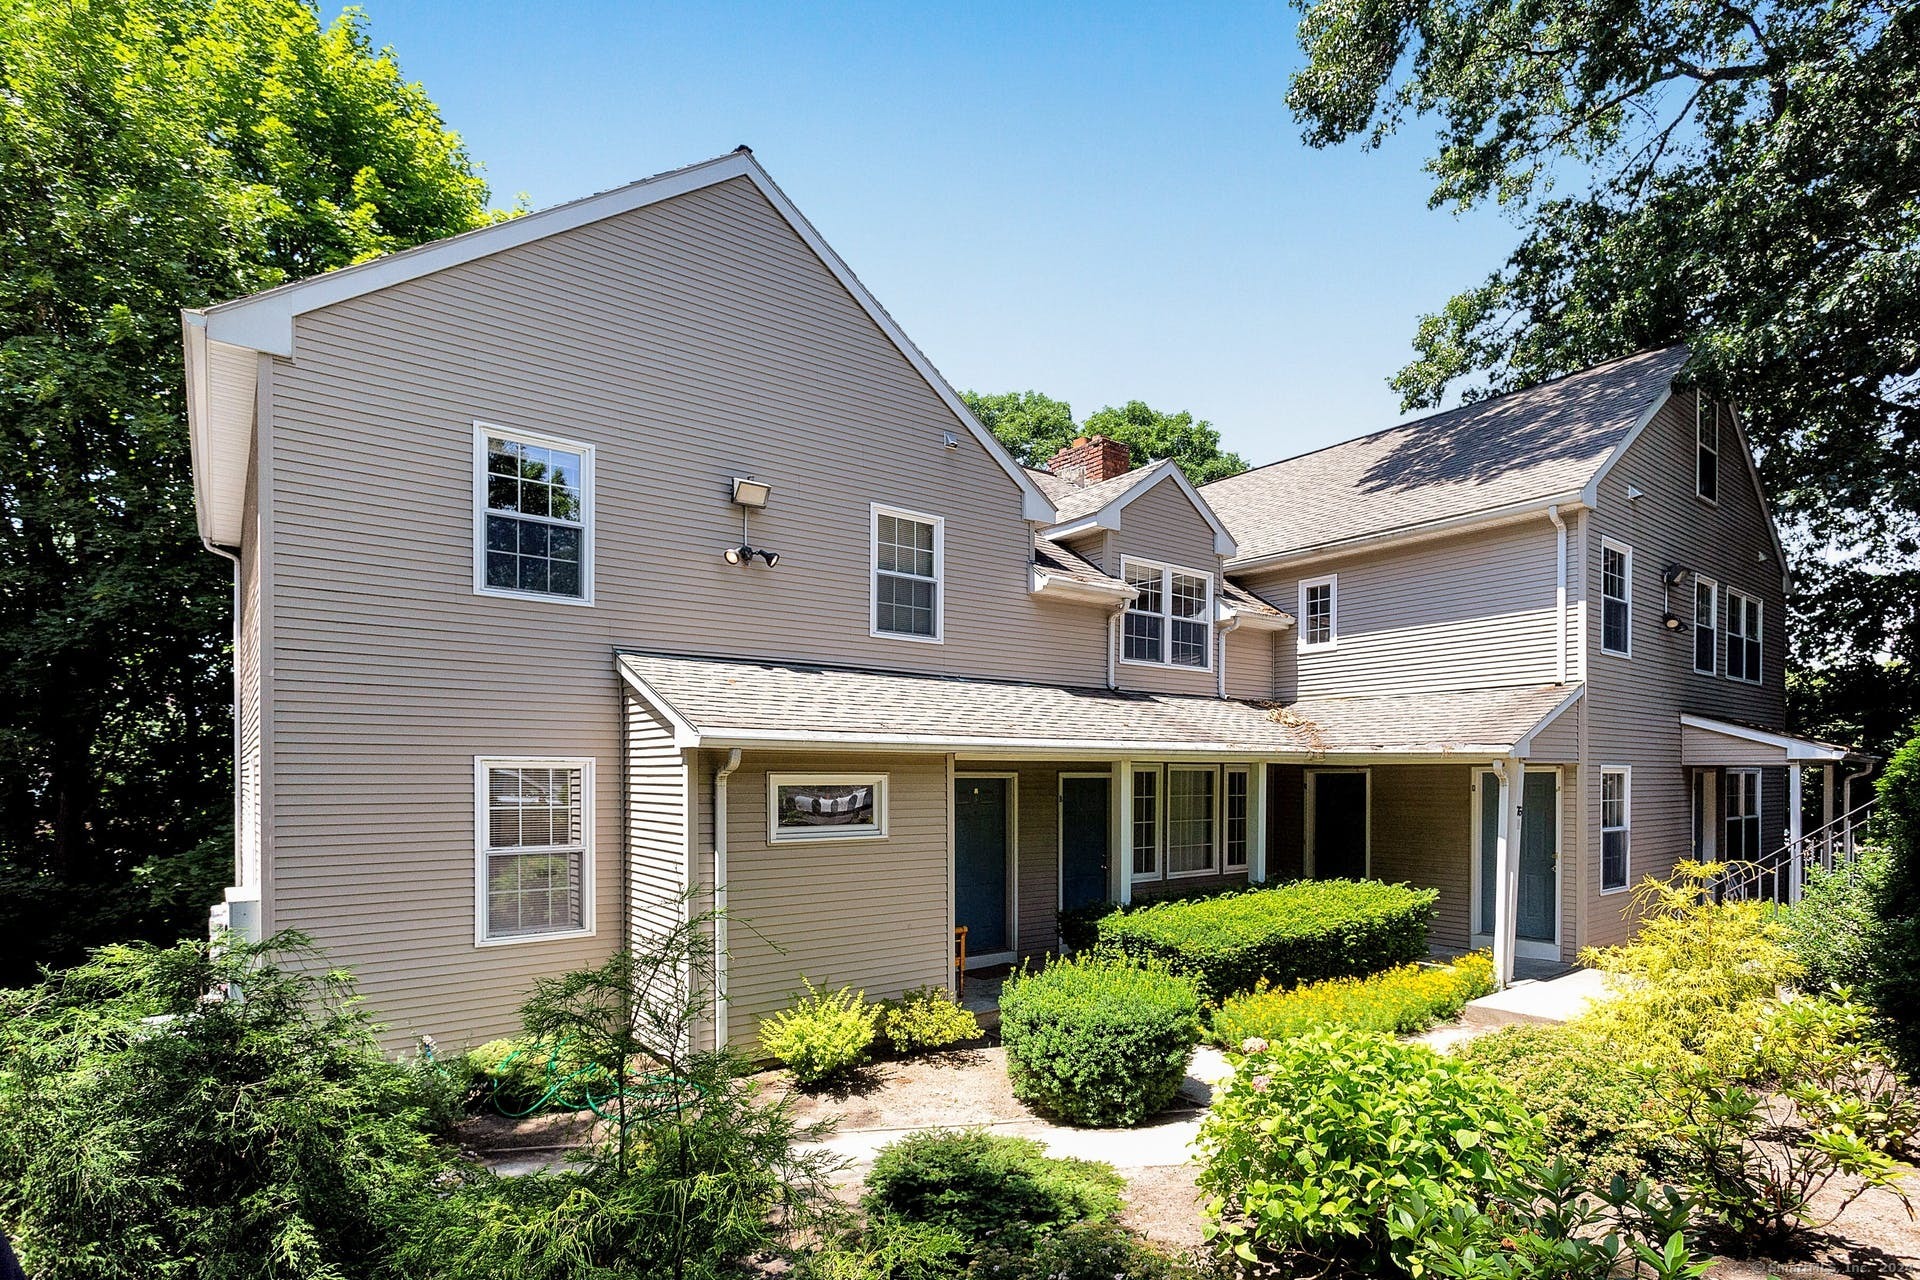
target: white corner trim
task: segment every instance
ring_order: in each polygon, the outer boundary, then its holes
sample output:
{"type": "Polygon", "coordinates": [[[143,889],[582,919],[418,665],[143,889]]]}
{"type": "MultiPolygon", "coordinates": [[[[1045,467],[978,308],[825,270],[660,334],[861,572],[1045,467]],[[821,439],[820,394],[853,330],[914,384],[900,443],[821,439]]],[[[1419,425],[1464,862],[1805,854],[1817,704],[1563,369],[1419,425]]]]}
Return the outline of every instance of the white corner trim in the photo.
{"type": "Polygon", "coordinates": [[[1524,760],[1530,755],[1535,738],[1568,710],[1581,700],[1584,695],[1584,684],[1576,686],[1567,696],[1517,739],[1513,746],[1511,755],[1524,760]]]}
{"type": "Polygon", "coordinates": [[[615,660],[620,676],[631,689],[673,728],[675,747],[683,749],[697,747],[703,743],[701,730],[644,680],[629,668],[625,662],[615,660]]]}

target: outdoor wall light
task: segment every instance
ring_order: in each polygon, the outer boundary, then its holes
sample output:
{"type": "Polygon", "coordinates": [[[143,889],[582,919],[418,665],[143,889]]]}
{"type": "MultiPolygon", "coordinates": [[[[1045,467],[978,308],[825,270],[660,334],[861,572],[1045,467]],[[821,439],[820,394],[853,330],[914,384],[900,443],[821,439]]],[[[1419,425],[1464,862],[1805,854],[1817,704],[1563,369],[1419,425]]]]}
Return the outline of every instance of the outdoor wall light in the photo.
{"type": "Polygon", "coordinates": [[[766,508],[772,486],[749,477],[733,476],[731,480],[732,501],[741,508],[742,538],[740,544],[723,549],[723,559],[730,565],[749,567],[757,555],[770,568],[777,565],[780,557],[776,552],[752,547],[748,540],[750,510],[766,508]]]}
{"type": "Polygon", "coordinates": [[[1663,627],[1670,632],[1677,632],[1683,627],[1683,621],[1679,616],[1671,612],[1666,612],[1661,615],[1661,622],[1663,627]]]}
{"type": "Polygon", "coordinates": [[[753,554],[753,549],[745,545],[723,549],[723,557],[728,564],[741,565],[749,562],[753,554]]]}
{"type": "Polygon", "coordinates": [[[770,485],[750,478],[737,476],[731,478],[732,492],[732,501],[743,508],[764,509],[767,505],[771,489],[770,485]]]}

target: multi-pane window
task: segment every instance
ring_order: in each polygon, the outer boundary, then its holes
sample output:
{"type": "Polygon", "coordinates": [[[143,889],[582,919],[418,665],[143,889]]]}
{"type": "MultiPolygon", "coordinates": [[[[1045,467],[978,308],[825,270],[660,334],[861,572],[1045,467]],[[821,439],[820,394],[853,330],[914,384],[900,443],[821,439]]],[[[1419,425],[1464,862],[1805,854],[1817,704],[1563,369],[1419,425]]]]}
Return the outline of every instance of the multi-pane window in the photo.
{"type": "Polygon", "coordinates": [[[1250,786],[1250,772],[1244,769],[1228,769],[1225,774],[1224,811],[1224,824],[1225,832],[1223,865],[1228,869],[1245,868],[1249,863],[1250,826],[1249,822],[1250,786]]]}
{"type": "Polygon", "coordinates": [[[586,931],[590,898],[590,761],[491,761],[481,760],[476,769],[482,804],[480,843],[481,906],[480,941],[495,941],[586,931]]]}
{"type": "Polygon", "coordinates": [[[1337,576],[1330,576],[1302,581],[1299,588],[1299,644],[1302,649],[1331,648],[1337,643],[1337,576]]]}
{"type": "Polygon", "coordinates": [[[1726,774],[1726,806],[1724,862],[1755,862],[1761,854],[1760,772],[1756,770],[1729,770],[1726,774]]]}
{"type": "Polygon", "coordinates": [[[1629,874],[1631,803],[1629,769],[1602,769],[1601,778],[1601,801],[1602,861],[1601,888],[1603,892],[1626,888],[1629,874]]]}
{"type": "Polygon", "coordinates": [[[940,640],[942,616],[943,522],[937,518],[875,507],[873,511],[873,634],[931,640],[940,640]]]}
{"type": "Polygon", "coordinates": [[[1693,668],[1697,673],[1715,675],[1718,626],[1718,589],[1716,583],[1705,579],[1696,579],[1693,630],[1694,655],[1693,668]]]}
{"type": "Polygon", "coordinates": [[[1604,652],[1627,656],[1631,655],[1631,583],[1632,553],[1630,548],[1607,541],[1602,545],[1602,648],[1604,652]]]}
{"type": "Polygon", "coordinates": [[[477,588],[489,592],[511,592],[583,600],[589,597],[589,526],[591,451],[581,446],[480,428],[480,559],[477,588]]]}
{"type": "Polygon", "coordinates": [[[1762,601],[1730,590],[1726,594],[1726,675],[1732,679],[1757,683],[1761,681],[1762,639],[1762,601]]]}
{"type": "Polygon", "coordinates": [[[1197,767],[1168,766],[1167,775],[1167,810],[1166,833],[1167,873],[1169,877],[1213,872],[1215,865],[1218,772],[1213,766],[1197,767]]]}
{"type": "Polygon", "coordinates": [[[1159,770],[1139,770],[1134,773],[1130,844],[1132,875],[1136,877],[1153,877],[1159,875],[1159,770]]]}
{"type": "Polygon", "coordinates": [[[1697,439],[1696,490],[1698,496],[1709,501],[1718,502],[1718,493],[1721,407],[1702,396],[1696,396],[1697,439]]]}
{"type": "Polygon", "coordinates": [[[1122,625],[1122,656],[1125,661],[1176,665],[1199,668],[1211,668],[1212,577],[1129,558],[1123,562],[1123,577],[1137,593],[1124,610],[1122,625]]]}

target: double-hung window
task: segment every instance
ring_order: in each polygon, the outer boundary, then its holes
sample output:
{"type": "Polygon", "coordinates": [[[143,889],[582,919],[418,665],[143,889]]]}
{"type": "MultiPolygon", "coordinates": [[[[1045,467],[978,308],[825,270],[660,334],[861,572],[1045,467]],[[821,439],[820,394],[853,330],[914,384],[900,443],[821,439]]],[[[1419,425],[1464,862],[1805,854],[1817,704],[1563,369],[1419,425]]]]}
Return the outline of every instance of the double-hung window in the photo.
{"type": "Polygon", "coordinates": [[[1731,679],[1754,683],[1761,682],[1763,602],[1755,598],[1730,590],[1726,592],[1726,675],[1731,679]]]}
{"type": "Polygon", "coordinates": [[[1696,396],[1696,495],[1705,501],[1718,503],[1721,407],[1704,396],[1696,396]]]}
{"type": "Polygon", "coordinates": [[[1726,774],[1726,837],[1722,860],[1729,862],[1756,862],[1761,854],[1760,770],[1751,769],[1741,770],[1728,770],[1726,774]]]}
{"type": "Polygon", "coordinates": [[[1298,618],[1299,635],[1298,648],[1303,651],[1337,648],[1337,574],[1303,580],[1299,585],[1298,618]]]}
{"type": "Polygon", "coordinates": [[[476,423],[475,434],[476,551],[475,588],[477,593],[528,596],[584,603],[591,601],[592,478],[593,452],[588,446],[476,423]]]}
{"type": "Polygon", "coordinates": [[[1602,629],[1601,646],[1602,652],[1631,657],[1631,619],[1632,549],[1624,545],[1603,539],[1602,548],[1602,629]]]}
{"type": "Polygon", "coordinates": [[[1697,578],[1694,585],[1693,653],[1693,671],[1710,676],[1716,674],[1716,663],[1718,627],[1718,586],[1712,580],[1697,578]]]}
{"type": "Polygon", "coordinates": [[[1631,827],[1631,770],[1625,767],[1608,767],[1601,770],[1601,819],[1602,847],[1601,892],[1610,892],[1627,888],[1629,878],[1631,827]]]}
{"type": "Polygon", "coordinates": [[[1137,592],[1124,611],[1122,625],[1122,657],[1123,661],[1210,669],[1212,665],[1211,624],[1213,588],[1212,577],[1156,563],[1127,558],[1123,562],[1123,577],[1137,592]]]}
{"type": "Polygon", "coordinates": [[[1166,784],[1167,799],[1166,844],[1167,874],[1169,878],[1214,873],[1216,866],[1219,772],[1214,766],[1190,766],[1168,765],[1166,784]]]}
{"type": "Polygon", "coordinates": [[[944,521],[936,517],[874,505],[872,509],[872,635],[940,643],[943,630],[944,521]]]}
{"type": "Polygon", "coordinates": [[[592,933],[592,760],[582,759],[479,759],[475,761],[478,817],[478,889],[476,941],[483,944],[592,933]]]}

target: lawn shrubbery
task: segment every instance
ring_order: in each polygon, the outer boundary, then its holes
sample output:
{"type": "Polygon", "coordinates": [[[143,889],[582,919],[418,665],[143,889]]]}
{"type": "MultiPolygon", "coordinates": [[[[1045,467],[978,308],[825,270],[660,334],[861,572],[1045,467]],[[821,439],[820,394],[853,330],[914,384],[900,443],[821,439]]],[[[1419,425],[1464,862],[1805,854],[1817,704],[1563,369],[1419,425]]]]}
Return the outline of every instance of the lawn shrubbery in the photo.
{"type": "Polygon", "coordinates": [[[1801,987],[1815,991],[1843,987],[1859,990],[1872,981],[1879,923],[1875,903],[1891,868],[1888,851],[1877,846],[1866,846],[1853,864],[1829,871],[1817,865],[1809,867],[1802,899],[1787,912],[1783,942],[1803,970],[1801,987]]]}
{"type": "Polygon", "coordinates": [[[1177,1093],[1190,1055],[1201,1035],[1200,1001],[1193,983],[1162,968],[1096,954],[1056,961],[1037,973],[1008,978],[1000,995],[1001,1028],[1013,1090],[1022,1100],[1073,1123],[1101,1126],[1132,1126],[1167,1105],[1177,1093]]]}
{"type": "Polygon", "coordinates": [[[979,1039],[982,1033],[977,1019],[957,1002],[951,992],[942,987],[926,986],[908,990],[899,999],[883,1001],[881,1005],[880,1034],[895,1053],[910,1054],[943,1048],[979,1039]]]}
{"type": "Polygon", "coordinates": [[[1438,891],[1370,881],[1297,881],[1273,888],[1199,900],[1167,902],[1103,918],[1097,925],[1100,946],[1141,959],[1158,961],[1194,980],[1204,997],[1213,1002],[1254,988],[1263,981],[1278,986],[1371,973],[1426,957],[1438,891]]]}
{"type": "Polygon", "coordinates": [[[867,1176],[863,1205],[869,1214],[949,1229],[974,1244],[1011,1228],[1040,1234],[1077,1222],[1105,1220],[1118,1212],[1123,1181],[1111,1167],[1098,1162],[1049,1156],[1037,1140],[977,1131],[932,1131],[915,1134],[881,1148],[867,1176]]]}
{"type": "Polygon", "coordinates": [[[1305,984],[1291,989],[1261,987],[1245,995],[1231,997],[1212,1015],[1211,1026],[1214,1042],[1233,1048],[1252,1036],[1274,1041],[1321,1028],[1341,1027],[1402,1035],[1415,1033],[1457,1016],[1469,1001],[1493,991],[1492,961],[1488,953],[1474,953],[1448,965],[1413,963],[1362,978],[1340,978],[1305,984]]]}
{"type": "Polygon", "coordinates": [[[804,994],[789,1008],[761,1021],[758,1034],[763,1053],[787,1067],[797,1084],[806,1089],[867,1063],[884,1011],[866,1000],[864,994],[847,988],[824,993],[806,981],[804,994]]]}

